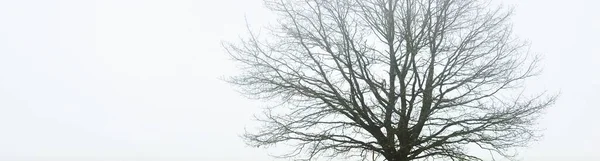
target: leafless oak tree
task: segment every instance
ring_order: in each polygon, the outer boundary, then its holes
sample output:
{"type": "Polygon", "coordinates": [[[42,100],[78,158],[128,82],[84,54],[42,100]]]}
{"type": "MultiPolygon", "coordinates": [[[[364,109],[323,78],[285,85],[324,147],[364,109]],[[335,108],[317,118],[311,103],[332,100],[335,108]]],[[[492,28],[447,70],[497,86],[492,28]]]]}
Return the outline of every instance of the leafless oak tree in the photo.
{"type": "Polygon", "coordinates": [[[262,127],[243,136],[249,144],[255,146],[267,146],[284,143],[295,149],[281,156],[310,160],[320,157],[354,157],[367,160],[405,161],[412,160],[483,160],[467,151],[466,147],[477,147],[509,158],[513,157],[511,149],[524,146],[539,136],[534,123],[544,109],[552,104],[557,97],[543,93],[536,95],[523,94],[523,81],[539,73],[537,57],[523,50],[528,45],[512,36],[509,20],[512,11],[481,0],[266,0],[265,5],[279,17],[277,24],[268,28],[268,35],[260,37],[254,33],[237,43],[224,43],[224,47],[235,61],[239,63],[242,73],[229,79],[244,93],[253,98],[280,102],[266,109],[265,114],[257,119],[264,123],[262,127]]]}

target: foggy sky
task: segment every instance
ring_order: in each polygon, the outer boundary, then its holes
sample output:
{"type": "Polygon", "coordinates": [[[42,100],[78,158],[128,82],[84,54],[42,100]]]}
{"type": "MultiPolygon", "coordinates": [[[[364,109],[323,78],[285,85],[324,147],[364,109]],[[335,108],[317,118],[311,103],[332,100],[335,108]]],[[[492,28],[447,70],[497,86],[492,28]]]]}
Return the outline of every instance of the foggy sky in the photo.
{"type": "MultiPolygon", "coordinates": [[[[239,136],[245,128],[253,125],[252,114],[260,114],[261,103],[243,97],[222,81],[223,77],[235,74],[236,69],[220,45],[222,40],[233,41],[246,33],[245,16],[254,29],[264,25],[273,17],[263,8],[261,0],[96,0],[0,0],[0,160],[44,161],[49,160],[103,160],[169,161],[174,160],[249,161],[275,160],[267,155],[276,151],[246,147],[239,136]]],[[[600,14],[600,0],[503,0],[505,4],[514,6],[516,10],[513,20],[515,35],[532,43],[529,52],[542,54],[543,74],[527,82],[527,89],[561,93],[557,103],[546,112],[539,126],[545,129],[543,138],[521,153],[524,161],[583,161],[600,160],[600,153],[596,152],[600,143],[599,108],[596,102],[600,97],[600,14]]]]}

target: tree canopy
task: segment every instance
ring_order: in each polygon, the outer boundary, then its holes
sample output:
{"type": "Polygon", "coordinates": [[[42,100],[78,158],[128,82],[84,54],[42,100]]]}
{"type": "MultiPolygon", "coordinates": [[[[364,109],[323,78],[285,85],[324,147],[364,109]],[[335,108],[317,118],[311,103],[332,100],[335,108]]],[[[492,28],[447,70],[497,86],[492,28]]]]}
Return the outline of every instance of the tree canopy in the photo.
{"type": "Polygon", "coordinates": [[[279,103],[266,109],[264,115],[257,118],[264,125],[243,135],[248,144],[255,146],[268,146],[285,143],[294,149],[281,157],[287,157],[311,160],[317,157],[345,157],[374,160],[400,161],[434,159],[447,160],[482,160],[479,156],[469,153],[468,147],[476,147],[510,158],[513,154],[510,149],[525,146],[540,135],[534,126],[541,113],[554,102],[556,96],[543,93],[535,95],[523,94],[523,81],[539,74],[538,56],[527,51],[528,44],[516,38],[512,33],[510,21],[511,10],[482,0],[265,0],[265,4],[278,18],[277,24],[269,27],[266,35],[260,36],[254,32],[237,42],[225,42],[224,46],[243,73],[232,77],[229,81],[250,97],[279,103]]]}

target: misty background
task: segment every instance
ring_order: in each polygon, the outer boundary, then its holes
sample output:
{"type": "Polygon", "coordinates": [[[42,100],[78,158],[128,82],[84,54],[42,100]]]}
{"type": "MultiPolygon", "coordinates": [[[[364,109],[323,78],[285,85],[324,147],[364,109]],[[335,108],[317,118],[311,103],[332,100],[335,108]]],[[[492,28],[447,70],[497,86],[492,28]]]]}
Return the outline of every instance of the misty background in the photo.
{"type": "MultiPolygon", "coordinates": [[[[221,41],[235,41],[241,35],[246,34],[246,18],[253,29],[258,29],[273,19],[260,0],[225,0],[211,1],[175,0],[0,0],[0,160],[137,160],[141,161],[174,160],[252,161],[275,160],[267,154],[277,151],[247,147],[238,136],[254,124],[251,115],[260,113],[261,103],[244,98],[221,79],[238,72],[221,46],[221,41]]],[[[546,136],[520,153],[524,161],[579,161],[600,160],[600,154],[595,150],[600,143],[599,108],[596,102],[600,96],[600,9],[600,0],[496,0],[516,9],[512,20],[516,36],[531,42],[530,52],[539,53],[543,56],[543,74],[527,82],[527,88],[535,91],[546,90],[561,93],[557,103],[549,109],[540,122],[546,136]]]]}

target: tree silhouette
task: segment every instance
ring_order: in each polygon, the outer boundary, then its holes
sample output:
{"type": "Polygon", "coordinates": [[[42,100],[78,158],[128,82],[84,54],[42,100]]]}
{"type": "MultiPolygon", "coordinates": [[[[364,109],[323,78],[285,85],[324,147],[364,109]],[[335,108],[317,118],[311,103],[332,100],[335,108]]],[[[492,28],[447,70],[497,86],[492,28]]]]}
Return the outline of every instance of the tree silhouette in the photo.
{"type": "Polygon", "coordinates": [[[228,80],[245,94],[253,98],[276,101],[277,105],[270,106],[258,120],[265,124],[255,131],[247,132],[244,136],[248,144],[255,146],[268,146],[284,143],[295,149],[280,156],[310,160],[320,157],[344,157],[375,160],[400,161],[433,159],[450,160],[483,160],[477,156],[468,152],[467,147],[475,147],[493,152],[509,158],[513,155],[511,149],[524,146],[539,136],[533,125],[543,110],[554,102],[555,96],[546,94],[530,95],[523,94],[522,81],[538,74],[537,57],[524,51],[527,44],[513,37],[508,20],[512,12],[500,6],[496,7],[487,1],[469,0],[265,0],[266,6],[279,16],[278,23],[270,28],[267,36],[261,37],[252,32],[238,43],[223,43],[226,50],[239,65],[242,73],[228,80]]]}

